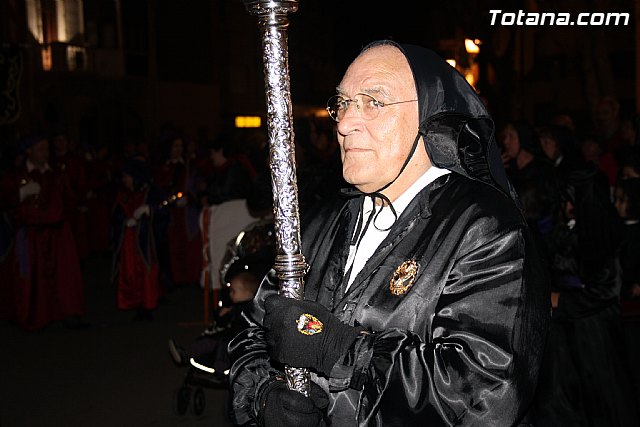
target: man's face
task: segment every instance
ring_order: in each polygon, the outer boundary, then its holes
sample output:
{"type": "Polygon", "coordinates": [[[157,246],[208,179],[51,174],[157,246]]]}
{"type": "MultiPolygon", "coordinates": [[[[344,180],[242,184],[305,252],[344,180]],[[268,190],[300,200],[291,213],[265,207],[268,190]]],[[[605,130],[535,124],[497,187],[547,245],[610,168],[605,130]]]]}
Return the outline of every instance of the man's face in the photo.
{"type": "Polygon", "coordinates": [[[507,157],[511,159],[515,159],[520,151],[520,146],[519,137],[517,132],[515,128],[511,125],[507,125],[504,129],[501,135],[501,141],[503,152],[507,157]]]}
{"type": "MultiPolygon", "coordinates": [[[[381,107],[378,116],[370,120],[365,120],[352,102],[337,127],[343,167],[344,179],[363,192],[373,192],[391,182],[398,174],[409,153],[418,130],[419,122],[417,101],[381,107]]],[[[370,49],[355,59],[346,72],[336,92],[345,98],[352,99],[359,93],[371,95],[380,102],[387,103],[417,99],[417,94],[411,69],[405,57],[397,48],[390,46],[378,46],[370,49]]]]}
{"type": "Polygon", "coordinates": [[[560,153],[559,153],[556,141],[552,138],[548,136],[544,136],[540,138],[540,142],[542,149],[544,153],[549,159],[554,160],[558,157],[560,153]]]}

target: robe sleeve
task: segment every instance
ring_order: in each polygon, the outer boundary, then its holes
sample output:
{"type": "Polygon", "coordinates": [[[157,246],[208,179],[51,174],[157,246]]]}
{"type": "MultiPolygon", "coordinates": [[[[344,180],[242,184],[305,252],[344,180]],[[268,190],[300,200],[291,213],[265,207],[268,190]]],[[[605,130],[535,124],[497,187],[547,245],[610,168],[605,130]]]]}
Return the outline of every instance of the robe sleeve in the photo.
{"type": "Polygon", "coordinates": [[[536,326],[524,324],[530,316],[524,290],[525,238],[520,228],[493,235],[467,253],[463,243],[436,306],[431,329],[425,336],[404,330],[374,331],[357,339],[350,350],[334,365],[330,380],[330,391],[338,391],[347,387],[363,390],[367,402],[359,417],[361,425],[370,425],[379,408],[386,414],[396,413],[400,419],[418,421],[440,417],[447,425],[513,425],[527,409],[535,382],[537,357],[526,355],[527,351],[538,352],[536,339],[532,342],[534,349],[525,349],[528,327],[536,326]]]}
{"type": "Polygon", "coordinates": [[[267,352],[267,345],[261,325],[264,314],[262,302],[269,296],[278,292],[277,280],[273,269],[264,279],[254,300],[253,304],[246,310],[242,314],[251,325],[232,340],[228,348],[230,359],[233,363],[230,373],[230,380],[232,397],[230,415],[236,425],[249,426],[258,425],[259,399],[261,391],[277,378],[283,378],[285,373],[273,367],[267,352]]]}

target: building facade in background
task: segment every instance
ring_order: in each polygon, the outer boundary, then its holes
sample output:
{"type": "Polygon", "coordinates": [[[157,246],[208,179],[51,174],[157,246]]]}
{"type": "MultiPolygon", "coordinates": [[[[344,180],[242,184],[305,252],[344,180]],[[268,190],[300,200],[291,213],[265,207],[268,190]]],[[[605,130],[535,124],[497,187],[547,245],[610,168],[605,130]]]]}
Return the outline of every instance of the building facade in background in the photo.
{"type": "MultiPolygon", "coordinates": [[[[0,3],[0,134],[4,139],[63,127],[78,143],[120,145],[127,141],[152,141],[166,129],[178,129],[193,139],[204,141],[233,126],[236,115],[265,117],[261,46],[256,19],[246,12],[241,0],[192,0],[186,5],[168,0],[6,0],[0,3]]],[[[490,9],[503,8],[498,1],[467,2],[455,1],[434,5],[403,1],[364,8],[356,2],[300,0],[298,12],[290,16],[289,43],[292,94],[295,116],[317,116],[322,120],[324,105],[351,57],[369,41],[387,37],[432,48],[471,76],[473,85],[488,102],[497,121],[522,118],[541,123],[557,112],[572,114],[578,121],[589,122],[597,98],[608,94],[617,97],[628,113],[635,113],[635,13],[630,26],[571,27],[491,26],[490,9]],[[478,50],[469,51],[468,40],[473,41],[478,50]]],[[[635,11],[632,0],[546,2],[529,0],[513,2],[513,10],[574,12],[596,8],[617,11],[635,11]]]]}

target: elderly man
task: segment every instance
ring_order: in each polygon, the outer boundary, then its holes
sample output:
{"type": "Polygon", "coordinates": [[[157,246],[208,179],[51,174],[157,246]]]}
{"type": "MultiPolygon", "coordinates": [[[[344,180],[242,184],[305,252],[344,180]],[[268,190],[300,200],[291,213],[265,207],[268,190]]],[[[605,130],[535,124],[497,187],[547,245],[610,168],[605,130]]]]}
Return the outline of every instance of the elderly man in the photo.
{"type": "Polygon", "coordinates": [[[514,193],[504,173],[493,135],[493,124],[480,100],[464,78],[434,53],[423,48],[386,41],[370,44],[350,65],[327,109],[336,122],[345,179],[355,187],[349,200],[321,211],[303,233],[304,254],[311,267],[306,279],[304,302],[277,296],[274,276],[267,276],[248,316],[254,323],[229,345],[235,362],[231,374],[234,419],[238,424],[289,425],[396,425],[401,426],[470,425],[497,426],[518,424],[526,416],[535,388],[549,310],[549,294],[535,274],[538,261],[514,193]],[[285,388],[282,365],[310,368],[312,382],[309,399],[285,388]]]}

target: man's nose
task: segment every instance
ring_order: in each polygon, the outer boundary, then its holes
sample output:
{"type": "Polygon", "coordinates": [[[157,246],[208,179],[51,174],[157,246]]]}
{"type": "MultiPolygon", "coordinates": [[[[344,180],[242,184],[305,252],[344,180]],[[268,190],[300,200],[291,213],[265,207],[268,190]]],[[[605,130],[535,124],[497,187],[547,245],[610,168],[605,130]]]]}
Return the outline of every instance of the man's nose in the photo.
{"type": "Polygon", "coordinates": [[[351,133],[355,130],[359,128],[362,122],[362,117],[360,111],[356,102],[355,101],[348,104],[343,116],[337,124],[337,128],[339,133],[343,135],[347,135],[351,133]]]}

